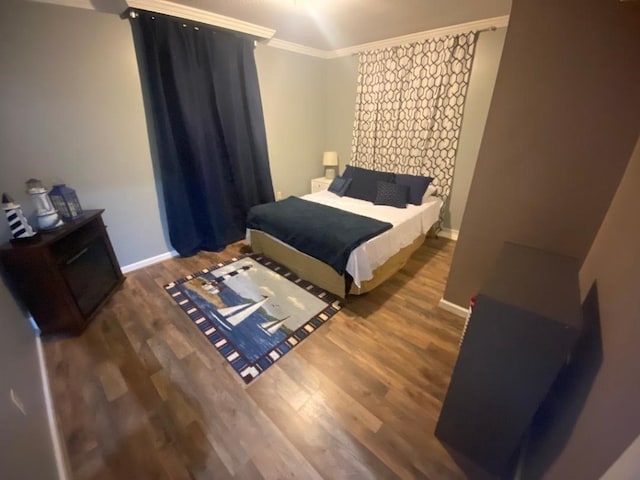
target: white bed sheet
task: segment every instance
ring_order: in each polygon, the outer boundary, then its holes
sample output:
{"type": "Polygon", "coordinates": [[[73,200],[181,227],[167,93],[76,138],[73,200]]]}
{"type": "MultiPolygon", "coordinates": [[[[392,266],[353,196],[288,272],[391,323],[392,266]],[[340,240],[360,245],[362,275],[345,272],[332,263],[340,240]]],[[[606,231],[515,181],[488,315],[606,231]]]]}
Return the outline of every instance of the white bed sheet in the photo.
{"type": "MultiPolygon", "coordinates": [[[[394,227],[367,241],[352,251],[349,257],[346,270],[352,277],[356,286],[360,287],[362,282],[373,278],[373,271],[384,263],[392,256],[411,243],[419,236],[428,232],[431,227],[438,219],[443,201],[438,197],[433,196],[420,206],[410,205],[403,209],[387,206],[374,205],[373,203],[349,197],[341,197],[327,190],[306,195],[300,198],[390,223],[394,227]]],[[[251,244],[250,233],[247,229],[247,241],[251,244]]],[[[286,243],[274,237],[270,237],[282,243],[286,243]]]]}

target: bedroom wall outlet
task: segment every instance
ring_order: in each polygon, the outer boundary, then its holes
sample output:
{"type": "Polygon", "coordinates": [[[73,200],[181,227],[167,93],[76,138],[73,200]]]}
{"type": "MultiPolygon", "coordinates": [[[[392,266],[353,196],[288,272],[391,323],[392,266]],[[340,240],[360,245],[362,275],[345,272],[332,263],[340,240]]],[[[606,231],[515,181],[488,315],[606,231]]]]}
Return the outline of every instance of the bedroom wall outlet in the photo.
{"type": "Polygon", "coordinates": [[[276,194],[276,200],[281,200],[282,198],[282,193],[281,191],[277,191],[276,194]]]}
{"type": "Polygon", "coordinates": [[[24,404],[17,394],[15,392],[13,389],[10,389],[10,397],[12,402],[25,417],[27,415],[26,410],[24,404]]]}

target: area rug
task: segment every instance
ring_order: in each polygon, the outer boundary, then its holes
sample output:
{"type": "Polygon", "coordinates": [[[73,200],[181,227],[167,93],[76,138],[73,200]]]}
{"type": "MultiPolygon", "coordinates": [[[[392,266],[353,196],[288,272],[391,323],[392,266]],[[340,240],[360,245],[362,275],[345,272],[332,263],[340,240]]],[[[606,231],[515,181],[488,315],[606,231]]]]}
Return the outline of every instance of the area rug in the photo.
{"type": "Polygon", "coordinates": [[[262,255],[248,255],[206,268],[166,285],[165,289],[247,384],[253,380],[326,322],[341,309],[340,300],[335,296],[300,278],[279,264],[262,255]]]}

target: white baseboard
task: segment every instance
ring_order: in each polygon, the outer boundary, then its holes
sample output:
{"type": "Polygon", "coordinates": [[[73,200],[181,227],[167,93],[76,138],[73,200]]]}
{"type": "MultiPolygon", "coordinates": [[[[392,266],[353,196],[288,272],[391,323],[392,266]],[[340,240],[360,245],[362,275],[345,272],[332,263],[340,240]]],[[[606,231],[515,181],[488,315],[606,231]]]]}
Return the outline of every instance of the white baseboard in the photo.
{"type": "Polygon", "coordinates": [[[137,262],[123,266],[121,266],[121,271],[126,274],[132,271],[140,269],[171,258],[175,257],[179,255],[177,251],[172,250],[162,254],[147,258],[137,262]]]}
{"type": "Polygon", "coordinates": [[[443,228],[439,233],[438,235],[448,239],[450,239],[454,241],[457,241],[459,232],[459,230],[458,230],[443,228]]]}
{"type": "Polygon", "coordinates": [[[59,430],[57,426],[48,375],[41,339],[38,335],[36,338],[36,345],[42,385],[48,422],[58,477],[59,480],[69,480],[66,456],[63,449],[59,430]]]}
{"type": "Polygon", "coordinates": [[[448,301],[443,298],[441,298],[438,306],[443,309],[463,318],[467,318],[469,313],[469,309],[458,305],[448,301]]]}

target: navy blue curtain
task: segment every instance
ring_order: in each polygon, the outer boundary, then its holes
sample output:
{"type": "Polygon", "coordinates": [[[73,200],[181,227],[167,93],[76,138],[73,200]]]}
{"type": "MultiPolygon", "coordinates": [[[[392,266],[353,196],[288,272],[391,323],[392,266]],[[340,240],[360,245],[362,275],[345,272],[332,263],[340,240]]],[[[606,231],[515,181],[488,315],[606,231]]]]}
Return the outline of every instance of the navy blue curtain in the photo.
{"type": "Polygon", "coordinates": [[[170,240],[174,248],[183,256],[190,256],[201,250],[217,251],[244,237],[247,212],[252,206],[274,200],[268,157],[263,114],[254,55],[254,43],[251,38],[194,24],[178,19],[141,10],[131,21],[143,86],[157,147],[157,156],[166,209],[170,240]]]}

